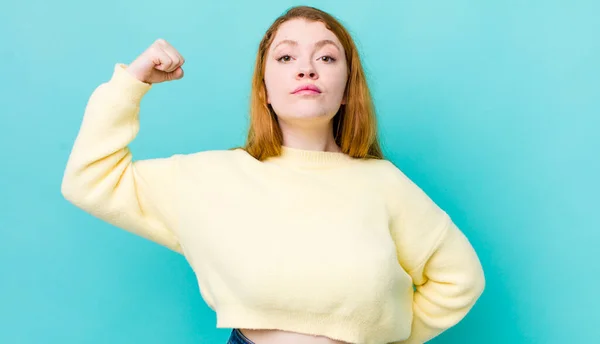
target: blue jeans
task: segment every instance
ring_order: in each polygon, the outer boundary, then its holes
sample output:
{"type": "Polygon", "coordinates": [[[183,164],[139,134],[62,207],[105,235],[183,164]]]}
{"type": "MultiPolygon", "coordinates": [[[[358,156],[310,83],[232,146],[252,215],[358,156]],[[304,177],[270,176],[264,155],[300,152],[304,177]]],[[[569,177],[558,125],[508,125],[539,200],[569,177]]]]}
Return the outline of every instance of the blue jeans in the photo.
{"type": "Polygon", "coordinates": [[[250,340],[243,334],[237,329],[233,329],[231,333],[230,337],[227,343],[228,344],[256,344],[250,340]]]}

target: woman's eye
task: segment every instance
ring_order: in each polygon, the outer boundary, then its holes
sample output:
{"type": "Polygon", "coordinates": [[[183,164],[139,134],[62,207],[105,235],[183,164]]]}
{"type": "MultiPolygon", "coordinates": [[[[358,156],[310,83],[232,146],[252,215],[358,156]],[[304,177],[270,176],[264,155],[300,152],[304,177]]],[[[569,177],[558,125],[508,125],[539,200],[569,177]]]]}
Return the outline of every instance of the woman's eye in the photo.
{"type": "MultiPolygon", "coordinates": [[[[320,57],[321,61],[322,60],[326,63],[332,63],[336,61],[336,60],[334,57],[327,55],[320,57]]],[[[284,55],[278,58],[277,57],[277,61],[282,62],[290,62],[292,59],[293,58],[289,55],[284,55]]]]}
{"type": "Polygon", "coordinates": [[[282,62],[289,62],[291,60],[291,56],[287,55],[285,55],[277,59],[277,61],[282,62]]]}

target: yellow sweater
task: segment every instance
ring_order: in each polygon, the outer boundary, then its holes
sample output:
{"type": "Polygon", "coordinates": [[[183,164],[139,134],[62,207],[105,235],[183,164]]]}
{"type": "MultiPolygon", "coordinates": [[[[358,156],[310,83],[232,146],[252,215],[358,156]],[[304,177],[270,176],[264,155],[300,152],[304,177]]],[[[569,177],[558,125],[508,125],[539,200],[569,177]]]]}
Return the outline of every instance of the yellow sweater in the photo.
{"type": "Polygon", "coordinates": [[[69,201],[98,218],[183,254],[196,273],[202,297],[216,313],[218,327],[276,329],[326,336],[351,343],[370,344],[395,343],[423,343],[459,322],[472,307],[484,289],[484,274],[479,260],[468,240],[444,212],[397,168],[387,160],[358,160],[341,153],[306,151],[285,147],[282,156],[259,162],[240,149],[207,151],[158,159],[134,161],[128,146],[139,131],[138,115],[141,99],[151,87],[128,74],[122,64],[117,64],[111,79],[97,88],[91,96],[64,174],[62,193],[69,201]]]}

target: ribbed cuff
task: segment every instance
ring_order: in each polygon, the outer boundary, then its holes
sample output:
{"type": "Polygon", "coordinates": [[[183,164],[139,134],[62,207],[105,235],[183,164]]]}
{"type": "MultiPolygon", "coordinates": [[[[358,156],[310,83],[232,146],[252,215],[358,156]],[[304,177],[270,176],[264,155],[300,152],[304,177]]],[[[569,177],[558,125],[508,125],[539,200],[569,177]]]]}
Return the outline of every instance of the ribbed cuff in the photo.
{"type": "Polygon", "coordinates": [[[114,67],[114,72],[110,81],[110,83],[115,85],[122,90],[123,94],[135,102],[139,102],[147,92],[151,89],[152,85],[141,81],[128,72],[126,70],[127,65],[121,63],[117,63],[114,67]]]}

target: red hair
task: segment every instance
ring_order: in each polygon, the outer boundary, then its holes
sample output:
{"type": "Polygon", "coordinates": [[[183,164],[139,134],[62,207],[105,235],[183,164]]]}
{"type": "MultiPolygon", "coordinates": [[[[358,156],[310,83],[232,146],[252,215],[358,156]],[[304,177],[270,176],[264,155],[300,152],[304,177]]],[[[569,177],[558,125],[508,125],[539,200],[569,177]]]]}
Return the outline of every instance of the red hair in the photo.
{"type": "Polygon", "coordinates": [[[293,7],[277,18],[266,32],[259,45],[252,82],[250,101],[250,125],[246,142],[244,149],[251,155],[261,161],[267,158],[280,155],[283,136],[277,120],[277,116],[267,101],[264,79],[265,65],[268,50],[280,25],[289,20],[298,18],[313,21],[321,22],[336,35],[345,50],[348,69],[348,78],[345,91],[346,103],[341,105],[340,109],[333,119],[333,132],[335,140],[343,153],[355,158],[371,158],[382,159],[383,155],[378,140],[377,126],[374,107],[357,49],[349,32],[331,15],[313,7],[300,6],[293,7]]]}

